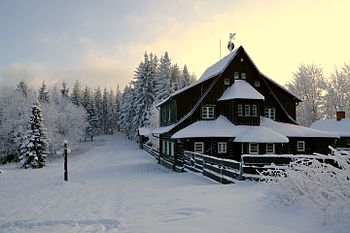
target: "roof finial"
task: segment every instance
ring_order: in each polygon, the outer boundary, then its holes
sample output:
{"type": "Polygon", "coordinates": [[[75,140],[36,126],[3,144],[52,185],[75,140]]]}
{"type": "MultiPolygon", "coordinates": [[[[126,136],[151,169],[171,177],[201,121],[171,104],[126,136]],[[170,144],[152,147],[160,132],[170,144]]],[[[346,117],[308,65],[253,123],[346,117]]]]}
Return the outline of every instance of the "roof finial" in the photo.
{"type": "Polygon", "coordinates": [[[234,48],[234,45],[232,41],[234,38],[236,34],[237,33],[230,33],[229,36],[229,41],[227,47],[230,52],[232,52],[234,48]]]}

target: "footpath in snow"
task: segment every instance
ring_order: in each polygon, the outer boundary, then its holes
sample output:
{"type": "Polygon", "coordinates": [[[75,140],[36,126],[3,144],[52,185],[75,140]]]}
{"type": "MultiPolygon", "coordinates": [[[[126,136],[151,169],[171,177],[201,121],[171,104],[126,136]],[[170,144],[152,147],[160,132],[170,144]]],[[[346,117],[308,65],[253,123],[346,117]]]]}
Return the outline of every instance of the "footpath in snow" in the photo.
{"type": "Polygon", "coordinates": [[[322,217],[316,216],[306,207],[297,209],[273,204],[265,194],[263,185],[255,182],[241,182],[229,185],[218,184],[200,175],[192,173],[175,173],[157,164],[153,157],[138,148],[136,144],[129,142],[123,134],[100,137],[94,142],[85,143],[90,149],[78,155],[74,155],[69,158],[69,182],[63,182],[63,162],[59,161],[49,163],[42,169],[20,169],[15,165],[1,166],[0,183],[0,232],[87,232],[164,233],[180,232],[199,233],[223,233],[227,232],[244,233],[304,233],[349,232],[349,226],[339,225],[322,225],[322,217]]]}

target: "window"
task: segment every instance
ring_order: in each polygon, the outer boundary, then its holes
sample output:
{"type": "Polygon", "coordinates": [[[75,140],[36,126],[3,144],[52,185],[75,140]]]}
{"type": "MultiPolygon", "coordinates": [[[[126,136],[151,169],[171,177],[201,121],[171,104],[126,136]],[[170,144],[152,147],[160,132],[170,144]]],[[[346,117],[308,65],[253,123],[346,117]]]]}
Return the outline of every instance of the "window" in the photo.
{"type": "Polygon", "coordinates": [[[204,153],[204,142],[194,142],[194,152],[200,153],[204,153]]]}
{"type": "Polygon", "coordinates": [[[239,72],[234,72],[234,79],[237,79],[235,80],[240,79],[239,76],[239,72]]]}
{"type": "Polygon", "coordinates": [[[300,152],[304,152],[305,150],[305,141],[297,141],[297,151],[300,152]]]}
{"type": "Polygon", "coordinates": [[[246,73],[241,73],[241,78],[242,80],[246,80],[246,73]]]}
{"type": "Polygon", "coordinates": [[[238,105],[238,116],[243,116],[243,110],[242,105],[238,105]]]}
{"type": "Polygon", "coordinates": [[[275,152],[275,144],[266,144],[266,154],[274,154],[275,152]]]}
{"type": "Polygon", "coordinates": [[[276,118],[276,110],[273,108],[265,108],[265,117],[270,118],[268,119],[275,120],[276,118]]]}
{"type": "Polygon", "coordinates": [[[168,141],[170,140],[166,141],[167,147],[166,154],[169,155],[170,155],[170,141],[168,141]]]}
{"type": "Polygon", "coordinates": [[[350,140],[349,138],[346,142],[346,145],[350,145],[350,140]]]}
{"type": "Polygon", "coordinates": [[[227,153],[227,143],[225,142],[218,142],[218,153],[227,153]]]}
{"type": "Polygon", "coordinates": [[[257,143],[249,143],[249,154],[259,154],[259,147],[257,143]]]}
{"type": "Polygon", "coordinates": [[[171,110],[169,108],[168,113],[168,122],[171,122],[171,110]]]}
{"type": "Polygon", "coordinates": [[[260,87],[260,81],[255,81],[254,85],[256,86],[254,87],[260,87]]]}
{"type": "Polygon", "coordinates": [[[245,105],[245,116],[250,116],[250,105],[245,105]]]}
{"type": "Polygon", "coordinates": [[[225,78],[224,81],[224,85],[230,85],[230,79],[229,78],[225,78]]]}
{"type": "Polygon", "coordinates": [[[164,155],[166,152],[166,141],[163,140],[162,143],[162,151],[164,155]]]}
{"type": "Polygon", "coordinates": [[[257,105],[252,105],[252,116],[257,116],[257,105]]]}
{"type": "Polygon", "coordinates": [[[202,119],[214,119],[214,106],[204,106],[206,107],[202,107],[202,119]]]}

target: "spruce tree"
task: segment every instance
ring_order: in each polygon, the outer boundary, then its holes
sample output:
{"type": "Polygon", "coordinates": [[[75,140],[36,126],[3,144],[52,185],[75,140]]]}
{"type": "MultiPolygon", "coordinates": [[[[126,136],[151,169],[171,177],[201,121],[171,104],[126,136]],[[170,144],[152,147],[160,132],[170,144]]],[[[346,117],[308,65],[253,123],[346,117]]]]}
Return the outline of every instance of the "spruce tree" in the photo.
{"type": "Polygon", "coordinates": [[[46,160],[48,145],[48,140],[46,137],[46,130],[43,125],[43,121],[42,112],[38,101],[32,106],[32,112],[29,123],[28,130],[21,140],[20,149],[20,159],[22,164],[25,169],[30,167],[35,168],[40,168],[44,166],[46,160]]]}
{"type": "Polygon", "coordinates": [[[18,92],[22,93],[22,94],[26,99],[28,96],[29,88],[27,84],[24,80],[21,80],[17,86],[16,89],[18,92]]]}
{"type": "Polygon", "coordinates": [[[165,52],[164,56],[162,56],[160,60],[160,64],[155,78],[155,103],[158,103],[167,98],[170,94],[170,90],[169,85],[170,87],[171,69],[171,62],[170,60],[167,52],[165,52]]]}
{"type": "Polygon", "coordinates": [[[181,77],[179,84],[179,89],[181,89],[189,85],[190,83],[190,73],[189,75],[188,69],[186,65],[184,65],[184,66],[181,77]]]}
{"type": "Polygon", "coordinates": [[[49,91],[47,89],[47,85],[46,87],[45,81],[43,81],[41,86],[38,91],[38,98],[41,103],[48,103],[49,101],[49,91]]]}
{"type": "Polygon", "coordinates": [[[80,106],[82,103],[83,95],[81,85],[79,81],[80,80],[77,80],[74,85],[73,88],[72,93],[70,98],[72,103],[76,105],[76,106],[80,106]]]}
{"type": "Polygon", "coordinates": [[[69,95],[69,88],[67,86],[66,82],[63,82],[62,85],[62,87],[60,91],[61,91],[61,96],[64,98],[68,99],[69,95]]]}

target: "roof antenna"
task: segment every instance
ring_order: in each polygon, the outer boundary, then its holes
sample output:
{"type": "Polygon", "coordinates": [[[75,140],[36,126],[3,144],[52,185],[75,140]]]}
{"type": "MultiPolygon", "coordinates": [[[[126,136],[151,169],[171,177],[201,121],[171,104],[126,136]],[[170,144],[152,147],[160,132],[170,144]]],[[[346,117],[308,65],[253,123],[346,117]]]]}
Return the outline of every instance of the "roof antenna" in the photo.
{"type": "Polygon", "coordinates": [[[236,34],[237,33],[230,33],[229,35],[229,39],[227,47],[230,52],[232,52],[234,49],[234,45],[232,41],[234,38],[236,34]]]}

